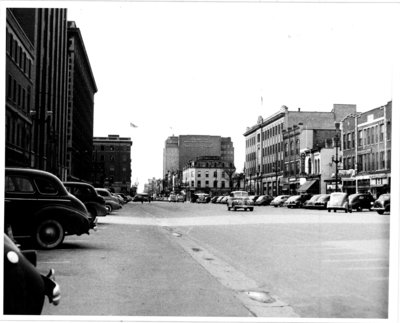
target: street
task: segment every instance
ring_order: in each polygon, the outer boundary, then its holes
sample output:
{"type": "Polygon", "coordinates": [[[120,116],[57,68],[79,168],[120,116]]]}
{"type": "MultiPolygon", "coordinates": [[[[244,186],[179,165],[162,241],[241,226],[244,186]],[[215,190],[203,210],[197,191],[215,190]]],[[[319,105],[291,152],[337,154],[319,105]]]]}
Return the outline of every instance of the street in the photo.
{"type": "Polygon", "coordinates": [[[42,273],[53,267],[62,292],[61,303],[55,307],[46,303],[42,315],[184,316],[205,317],[289,317],[312,318],[388,318],[389,266],[389,215],[379,215],[375,212],[329,213],[325,210],[290,209],[266,206],[256,207],[254,211],[227,211],[226,205],[156,202],[142,204],[129,202],[120,210],[98,220],[98,231],[89,235],[67,237],[60,249],[46,251],[38,250],[38,268],[42,273]]]}

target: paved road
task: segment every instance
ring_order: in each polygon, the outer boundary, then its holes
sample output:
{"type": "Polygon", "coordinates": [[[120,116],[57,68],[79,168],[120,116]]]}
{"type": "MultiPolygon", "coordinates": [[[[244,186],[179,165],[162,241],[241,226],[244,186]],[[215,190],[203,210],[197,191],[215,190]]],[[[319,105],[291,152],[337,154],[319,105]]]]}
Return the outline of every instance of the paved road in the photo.
{"type": "Polygon", "coordinates": [[[223,205],[154,202],[149,204],[128,204],[121,210],[99,220],[99,230],[90,236],[68,237],[61,249],[39,252],[39,268],[55,267],[63,294],[63,301],[58,307],[46,306],[44,314],[69,315],[162,316],[252,317],[363,318],[386,318],[388,314],[389,228],[389,215],[378,215],[372,212],[346,214],[312,210],[290,210],[283,208],[261,207],[252,212],[238,211],[229,213],[223,205]]]}

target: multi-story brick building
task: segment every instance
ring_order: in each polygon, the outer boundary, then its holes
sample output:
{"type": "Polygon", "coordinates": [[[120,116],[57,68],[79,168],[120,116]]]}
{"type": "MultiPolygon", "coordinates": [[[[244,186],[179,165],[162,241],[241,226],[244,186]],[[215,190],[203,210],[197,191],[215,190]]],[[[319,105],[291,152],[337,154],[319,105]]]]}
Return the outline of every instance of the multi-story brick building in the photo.
{"type": "Polygon", "coordinates": [[[363,113],[349,115],[341,121],[343,154],[343,171],[341,171],[341,176],[343,184],[343,190],[349,193],[362,192],[370,192],[376,197],[383,193],[390,190],[391,170],[391,151],[392,103],[390,100],[386,105],[368,111],[363,113]]]}
{"type": "Polygon", "coordinates": [[[264,119],[260,116],[255,126],[248,128],[244,134],[246,146],[245,173],[247,185],[246,189],[258,194],[278,195],[283,192],[288,193],[295,193],[300,187],[302,179],[300,171],[302,162],[300,151],[301,147],[311,149],[313,143],[323,143],[326,139],[330,138],[335,131],[335,122],[339,121],[349,114],[356,112],[356,105],[335,104],[331,112],[301,111],[290,111],[285,105],[276,113],[264,119]],[[302,132],[309,135],[309,131],[313,131],[313,141],[308,135],[301,136],[302,132]]]}
{"type": "Polygon", "coordinates": [[[91,181],[91,166],[93,143],[94,94],[98,91],[91,67],[80,31],[75,22],[68,22],[68,74],[69,76],[68,89],[67,142],[68,147],[67,158],[68,179],[91,181]]]}
{"type": "Polygon", "coordinates": [[[118,135],[108,135],[108,137],[93,137],[93,158],[92,183],[96,186],[100,186],[109,188],[116,192],[120,192],[129,193],[131,186],[131,150],[132,142],[130,137],[121,137],[118,135]]]}

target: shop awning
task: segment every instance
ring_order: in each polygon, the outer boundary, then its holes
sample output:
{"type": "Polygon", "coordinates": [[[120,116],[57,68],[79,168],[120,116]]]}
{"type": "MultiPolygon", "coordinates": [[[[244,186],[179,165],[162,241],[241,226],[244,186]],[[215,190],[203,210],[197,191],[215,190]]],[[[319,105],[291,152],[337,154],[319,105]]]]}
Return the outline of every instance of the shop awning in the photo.
{"type": "Polygon", "coordinates": [[[318,189],[314,186],[316,182],[317,184],[317,180],[309,180],[311,181],[306,181],[298,190],[299,193],[305,193],[314,189],[318,189]]]}

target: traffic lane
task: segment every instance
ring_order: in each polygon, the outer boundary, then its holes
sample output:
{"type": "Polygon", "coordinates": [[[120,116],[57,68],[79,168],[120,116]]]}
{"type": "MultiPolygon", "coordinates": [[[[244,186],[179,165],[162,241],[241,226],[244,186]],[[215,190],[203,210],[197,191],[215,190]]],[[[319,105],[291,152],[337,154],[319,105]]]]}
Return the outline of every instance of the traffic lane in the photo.
{"type": "Polygon", "coordinates": [[[150,316],[221,316],[248,317],[252,314],[236,299],[230,290],[222,286],[187,254],[165,237],[165,233],[157,226],[138,226],[103,223],[99,221],[99,230],[89,236],[67,237],[61,248],[48,251],[38,250],[38,270],[45,271],[52,266],[56,271],[56,280],[61,285],[62,301],[57,307],[46,305],[43,312],[44,315],[83,315],[150,316]]]}
{"type": "Polygon", "coordinates": [[[374,224],[355,223],[351,224],[331,224],[327,223],[315,224],[264,224],[236,226],[232,225],[177,227],[184,234],[188,234],[202,244],[208,250],[250,277],[292,306],[296,312],[303,317],[362,318],[386,318],[388,299],[388,275],[389,227],[388,223],[378,223],[374,224]]]}

